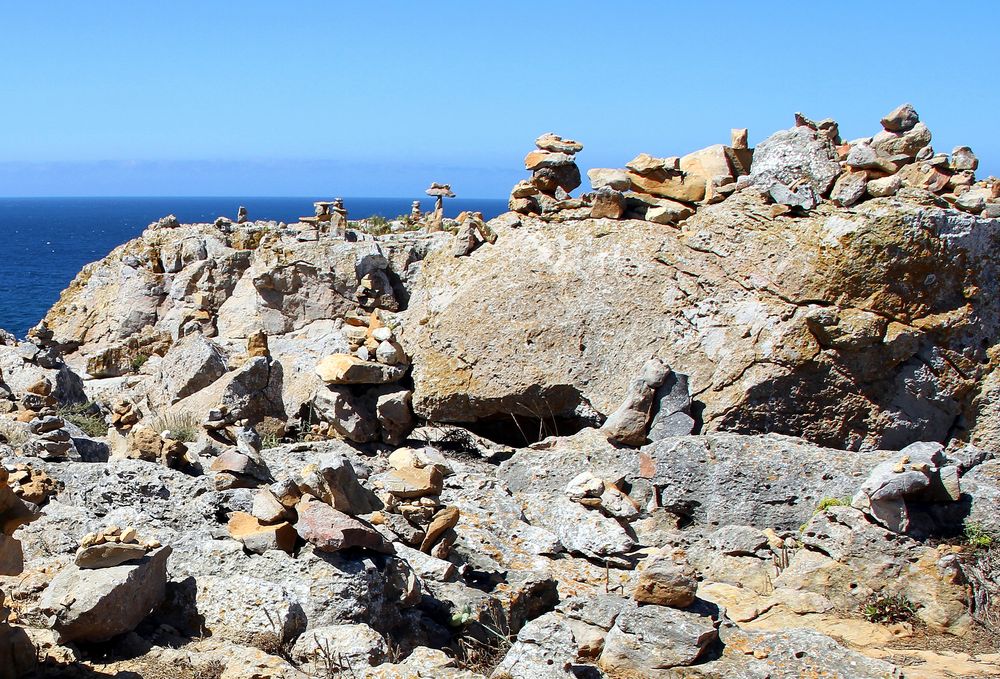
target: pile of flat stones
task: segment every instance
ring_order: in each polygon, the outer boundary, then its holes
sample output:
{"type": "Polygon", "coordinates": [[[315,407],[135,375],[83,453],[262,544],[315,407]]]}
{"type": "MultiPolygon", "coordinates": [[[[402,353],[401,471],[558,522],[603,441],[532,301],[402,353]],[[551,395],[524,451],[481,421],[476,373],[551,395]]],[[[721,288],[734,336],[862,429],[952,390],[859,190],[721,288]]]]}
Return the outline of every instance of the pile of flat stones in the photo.
{"type": "Polygon", "coordinates": [[[108,568],[136,561],[145,557],[148,552],[158,549],[161,545],[156,539],[140,540],[137,530],[133,527],[120,528],[113,525],[96,532],[85,535],[75,556],[75,564],[82,569],[108,568]]]}

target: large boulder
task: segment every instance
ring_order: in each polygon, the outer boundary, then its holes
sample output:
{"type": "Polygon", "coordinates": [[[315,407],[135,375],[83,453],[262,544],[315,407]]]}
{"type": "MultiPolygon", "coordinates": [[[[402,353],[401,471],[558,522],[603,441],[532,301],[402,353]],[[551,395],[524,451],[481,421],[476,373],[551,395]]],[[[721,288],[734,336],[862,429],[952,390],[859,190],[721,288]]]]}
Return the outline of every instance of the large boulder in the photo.
{"type": "MultiPolygon", "coordinates": [[[[994,366],[992,347],[1000,325],[996,268],[1000,222],[923,204],[915,197],[871,199],[847,212],[825,202],[806,218],[774,217],[765,199],[751,189],[698,211],[678,231],[639,221],[583,220],[570,224],[542,223],[523,216],[516,237],[502,238],[470,259],[430,255],[403,324],[402,342],[413,361],[414,412],[432,421],[461,423],[514,417],[548,421],[595,410],[606,417],[623,401],[629,381],[653,355],[686,376],[703,431],[776,432],[797,435],[838,448],[899,448],[918,440],[942,440],[956,433],[974,438],[997,419],[991,399],[976,397],[994,366]]],[[[832,184],[835,175],[823,152],[816,186],[832,184]]],[[[825,149],[828,142],[803,126],[792,134],[825,149]]]]}
{"type": "Polygon", "coordinates": [[[159,370],[155,379],[171,403],[176,402],[208,386],[226,372],[225,360],[217,345],[200,334],[196,334],[185,338],[170,348],[159,365],[159,370]]]}
{"type": "Polygon", "coordinates": [[[40,602],[41,611],[52,617],[52,625],[63,641],[103,642],[132,630],[163,600],[167,578],[167,560],[172,551],[170,547],[162,547],[134,565],[122,565],[92,570],[85,570],[70,564],[54,578],[45,591],[40,602]]]}

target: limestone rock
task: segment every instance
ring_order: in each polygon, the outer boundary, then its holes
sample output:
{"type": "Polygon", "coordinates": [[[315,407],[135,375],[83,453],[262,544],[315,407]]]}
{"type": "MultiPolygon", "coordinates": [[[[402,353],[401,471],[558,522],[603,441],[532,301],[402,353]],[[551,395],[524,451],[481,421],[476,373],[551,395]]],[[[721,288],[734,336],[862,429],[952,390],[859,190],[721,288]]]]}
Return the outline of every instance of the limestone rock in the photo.
{"type": "Polygon", "coordinates": [[[581,143],[571,139],[565,139],[550,132],[538,137],[535,141],[535,145],[541,150],[558,153],[563,153],[573,155],[583,150],[583,146],[581,143]]]}
{"type": "Polygon", "coordinates": [[[339,453],[328,453],[321,456],[314,462],[305,467],[296,478],[299,493],[307,493],[338,510],[350,515],[367,514],[381,508],[382,504],[374,494],[362,485],[352,464],[346,455],[339,453]]]}
{"type": "Polygon", "coordinates": [[[862,172],[848,172],[840,175],[835,183],[830,196],[831,200],[837,205],[843,207],[849,207],[860,201],[865,194],[867,183],[867,175],[862,172]]]}
{"type": "Polygon", "coordinates": [[[161,362],[155,379],[163,388],[171,403],[176,402],[208,386],[226,372],[225,361],[218,347],[199,333],[182,339],[167,352],[161,362]]]}
{"type": "Polygon", "coordinates": [[[625,211],[626,205],[626,201],[624,196],[621,192],[608,188],[603,188],[596,191],[594,195],[594,202],[591,211],[591,217],[596,219],[603,218],[617,219],[621,218],[625,211]]]}
{"type": "Polygon", "coordinates": [[[631,672],[647,677],[668,677],[670,669],[694,664],[718,637],[716,626],[710,617],[662,606],[633,606],[624,609],[618,616],[607,637],[598,665],[607,672],[625,674],[631,672]]]}
{"type": "Polygon", "coordinates": [[[816,196],[823,196],[828,192],[841,171],[834,149],[829,140],[808,127],[798,126],[791,129],[777,132],[758,144],[754,151],[753,165],[750,174],[750,183],[765,190],[771,189],[776,183],[790,188],[799,181],[809,185],[816,196]]]}
{"type": "Polygon", "coordinates": [[[324,662],[336,662],[342,666],[350,667],[353,671],[360,672],[364,668],[380,665],[387,657],[388,649],[385,639],[377,632],[366,624],[346,624],[310,629],[297,639],[291,653],[293,658],[300,663],[312,665],[317,670],[321,671],[326,668],[324,662]]]}
{"type": "Polygon", "coordinates": [[[662,554],[650,558],[642,567],[633,596],[634,600],[640,604],[649,604],[679,608],[686,608],[694,602],[698,583],[666,554],[662,554]]]}
{"type": "Polygon", "coordinates": [[[631,184],[628,173],[624,170],[603,168],[592,168],[587,173],[592,189],[596,191],[605,188],[617,191],[627,191],[631,188],[631,184]]]}
{"type": "Polygon", "coordinates": [[[166,583],[166,564],[171,552],[170,547],[163,547],[149,554],[142,562],[135,565],[122,565],[94,570],[82,570],[73,565],[68,566],[55,577],[43,594],[40,604],[41,609],[53,618],[53,627],[64,641],[102,642],[133,629],[163,600],[166,583]]]}
{"type": "Polygon", "coordinates": [[[262,554],[268,550],[275,549],[290,553],[294,550],[297,533],[293,527],[288,522],[281,522],[274,524],[263,524],[255,516],[242,512],[234,512],[229,521],[228,528],[230,536],[239,541],[251,552],[262,554]]]}
{"type": "Polygon", "coordinates": [[[972,323],[971,318],[991,318],[989,294],[970,299],[973,316],[949,306],[948,299],[962,298],[970,283],[981,290],[997,289],[989,231],[1000,230],[1000,221],[981,220],[972,228],[973,216],[920,204],[913,195],[861,202],[849,214],[828,205],[807,218],[774,217],[761,197],[745,190],[718,204],[703,207],[676,232],[638,221],[584,221],[566,225],[523,218],[516,243],[500,240],[479,258],[457,265],[447,257],[425,259],[421,287],[412,298],[402,342],[413,360],[415,414],[437,422],[466,423],[504,415],[573,417],[586,404],[604,415],[611,413],[652,347],[673,369],[688,376],[692,392],[700,394],[702,431],[781,432],[840,448],[900,448],[916,440],[944,440],[960,412],[973,428],[988,401],[967,398],[991,364],[986,360],[955,372],[943,357],[969,346],[944,330],[956,322],[989,346],[992,323],[972,323]],[[810,331],[807,319],[812,305],[865,310],[881,317],[902,320],[875,343],[829,352],[810,331]],[[523,316],[524,303],[549,310],[545,323],[523,316]],[[558,291],[569,288],[589,290],[586,300],[567,298],[558,291]],[[827,256],[834,242],[839,255],[827,256]]]}
{"type": "Polygon", "coordinates": [[[432,466],[419,468],[413,467],[392,470],[382,477],[382,484],[386,491],[399,498],[407,499],[440,494],[443,484],[443,477],[440,471],[432,466]]]}
{"type": "Polygon", "coordinates": [[[399,366],[391,366],[380,363],[362,360],[348,354],[335,354],[322,359],[316,366],[316,373],[323,381],[329,384],[382,384],[395,381],[401,378],[405,372],[405,367],[399,366]]]}
{"type": "Polygon", "coordinates": [[[95,569],[112,567],[142,559],[148,551],[144,546],[136,544],[110,543],[92,545],[77,552],[74,563],[81,569],[95,569]]]}

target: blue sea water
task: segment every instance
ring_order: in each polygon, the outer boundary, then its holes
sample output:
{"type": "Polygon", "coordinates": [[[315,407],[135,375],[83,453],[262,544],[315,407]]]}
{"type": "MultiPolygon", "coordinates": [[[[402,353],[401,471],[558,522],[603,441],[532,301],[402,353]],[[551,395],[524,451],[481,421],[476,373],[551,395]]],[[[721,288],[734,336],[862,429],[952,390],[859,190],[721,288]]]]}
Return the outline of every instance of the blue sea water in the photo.
{"type": "MultiPolygon", "coordinates": [[[[249,218],[292,223],[299,217],[313,214],[313,201],[330,198],[290,197],[277,198],[203,197],[178,197],[102,198],[0,198],[0,326],[21,338],[58,299],[59,295],[85,264],[102,258],[117,246],[137,236],[151,223],[168,214],[175,214],[181,222],[213,222],[217,216],[235,217],[239,205],[247,206],[249,218]]],[[[351,220],[378,214],[388,218],[409,213],[413,198],[344,198],[351,220]]],[[[506,201],[494,199],[452,199],[445,201],[446,216],[455,216],[463,210],[481,210],[488,220],[506,210],[506,201]]],[[[434,199],[422,198],[422,209],[431,210],[434,199]]]]}

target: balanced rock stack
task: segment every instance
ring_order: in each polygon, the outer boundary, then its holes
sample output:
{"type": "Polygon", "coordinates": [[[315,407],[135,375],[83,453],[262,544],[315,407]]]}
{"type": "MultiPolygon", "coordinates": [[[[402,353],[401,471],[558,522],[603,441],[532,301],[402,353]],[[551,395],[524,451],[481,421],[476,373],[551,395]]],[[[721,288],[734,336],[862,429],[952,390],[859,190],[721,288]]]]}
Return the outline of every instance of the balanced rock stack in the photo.
{"type": "Polygon", "coordinates": [[[569,193],[581,185],[581,175],[574,156],[583,149],[583,145],[577,141],[566,139],[552,133],[545,133],[536,139],[535,143],[537,150],[528,153],[524,161],[526,169],[532,172],[531,179],[519,182],[512,190],[509,203],[510,210],[523,214],[533,214],[550,213],[569,206],[563,204],[569,197],[569,193]]]}
{"type": "Polygon", "coordinates": [[[124,398],[118,398],[112,405],[111,409],[110,422],[111,426],[121,433],[126,433],[134,427],[142,418],[142,414],[138,407],[130,401],[124,398]]]}
{"type": "Polygon", "coordinates": [[[852,500],[852,506],[862,511],[876,523],[893,532],[911,535],[922,538],[935,533],[935,516],[939,513],[936,508],[959,502],[962,495],[959,466],[946,456],[941,444],[924,442],[911,445],[875,467],[852,500]]]}
{"type": "Polygon", "coordinates": [[[48,377],[44,377],[29,386],[21,397],[21,410],[17,417],[19,421],[28,422],[38,418],[54,415],[59,402],[53,394],[53,386],[48,377]]]}
{"type": "Polygon", "coordinates": [[[262,444],[259,436],[253,428],[237,427],[231,430],[236,445],[217,456],[210,464],[210,470],[215,473],[214,484],[217,490],[227,490],[235,488],[255,488],[272,480],[272,476],[260,454],[262,444]]]}
{"type": "Polygon", "coordinates": [[[34,363],[40,367],[48,369],[59,368],[62,364],[62,358],[58,348],[53,341],[55,335],[44,320],[28,331],[27,341],[18,346],[19,355],[27,362],[34,363]]]}
{"type": "Polygon", "coordinates": [[[47,415],[32,420],[29,424],[29,430],[32,435],[28,442],[22,446],[22,451],[25,456],[36,457],[47,460],[64,460],[77,453],[74,443],[63,419],[54,415],[47,415]]]}
{"type": "Polygon", "coordinates": [[[391,443],[400,443],[413,427],[413,418],[410,406],[412,391],[393,385],[405,376],[409,368],[409,360],[398,341],[392,328],[387,325],[377,311],[366,315],[358,313],[348,314],[340,331],[348,342],[351,353],[331,354],[319,360],[315,372],[326,385],[317,389],[311,402],[312,408],[321,421],[314,426],[313,436],[320,438],[335,436],[359,443],[381,440],[391,443]]]}
{"type": "Polygon", "coordinates": [[[405,544],[440,559],[446,559],[457,537],[454,528],[460,517],[458,508],[442,506],[440,499],[445,477],[454,473],[446,459],[439,453],[430,448],[420,449],[399,448],[389,456],[388,461],[392,469],[376,479],[376,483],[384,490],[383,500],[384,510],[372,520],[405,544]]]}

